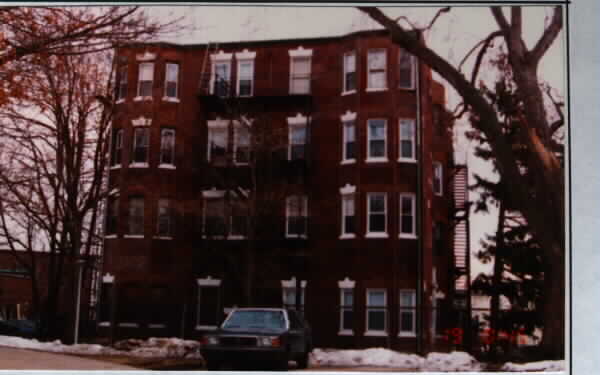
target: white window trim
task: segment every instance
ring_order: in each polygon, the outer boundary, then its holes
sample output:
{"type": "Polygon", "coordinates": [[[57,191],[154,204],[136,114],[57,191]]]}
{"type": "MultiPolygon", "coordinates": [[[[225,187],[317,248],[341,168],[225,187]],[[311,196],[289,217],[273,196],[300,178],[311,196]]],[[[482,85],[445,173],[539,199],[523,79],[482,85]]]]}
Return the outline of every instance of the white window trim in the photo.
{"type": "MultiPolygon", "coordinates": [[[[364,336],[388,336],[388,321],[387,300],[387,290],[383,288],[367,288],[365,294],[366,292],[365,317],[365,331],[364,336]],[[384,330],[370,330],[369,327],[369,317],[368,319],[369,311],[369,303],[368,305],[369,292],[376,292],[380,291],[384,293],[384,303],[383,307],[385,315],[384,324],[384,330]]],[[[381,309],[381,307],[372,307],[375,309],[381,309]]]]}
{"type": "MultiPolygon", "coordinates": [[[[214,190],[206,190],[202,192],[203,198],[205,202],[202,207],[202,235],[207,238],[206,229],[206,211],[207,207],[206,200],[223,200],[225,191],[223,190],[218,190],[212,189],[214,190]]],[[[227,234],[223,235],[209,235],[210,238],[215,239],[225,239],[227,236],[227,234]]],[[[224,221],[228,217],[224,211],[224,221]]],[[[222,203],[225,205],[225,202],[222,203]]]]}
{"type": "MultiPolygon", "coordinates": [[[[291,276],[290,280],[280,280],[281,284],[282,292],[281,296],[282,298],[282,305],[285,305],[285,296],[286,290],[293,289],[296,293],[296,283],[297,281],[295,276],[291,276]]],[[[304,308],[305,304],[306,293],[306,289],[307,281],[305,280],[300,280],[301,294],[301,307],[304,308]]],[[[289,327],[289,321],[288,324],[289,327]]]]}
{"type": "Polygon", "coordinates": [[[366,196],[366,203],[367,207],[366,214],[367,212],[366,229],[366,233],[365,238],[388,238],[389,236],[387,232],[388,210],[387,193],[383,192],[369,192],[366,196]],[[385,230],[382,232],[369,232],[370,216],[370,197],[374,195],[378,195],[383,193],[384,199],[384,214],[385,218],[384,222],[385,226],[385,230]]]}
{"type": "Polygon", "coordinates": [[[288,51],[290,59],[289,72],[289,93],[292,95],[303,95],[310,94],[312,89],[311,85],[312,71],[312,49],[304,49],[301,45],[297,49],[288,51]],[[294,74],[294,58],[309,58],[309,67],[310,69],[308,75],[309,84],[307,93],[297,93],[293,92],[293,83],[292,85],[294,74]]]}
{"type": "Polygon", "coordinates": [[[387,57],[387,48],[374,48],[367,51],[367,85],[366,92],[371,92],[386,91],[388,88],[388,80],[387,57]],[[380,88],[372,87],[371,70],[368,59],[371,52],[375,52],[378,51],[384,51],[384,70],[383,68],[385,79],[385,86],[380,88]]]}
{"type": "Polygon", "coordinates": [[[107,239],[113,239],[118,238],[118,235],[116,234],[112,234],[108,235],[105,235],[104,238],[107,239]]]}
{"type": "Polygon", "coordinates": [[[356,86],[355,88],[351,90],[347,90],[346,85],[346,77],[347,73],[352,73],[347,71],[346,60],[346,56],[354,55],[354,67],[355,81],[355,85],[357,85],[357,79],[356,81],[357,73],[357,63],[356,65],[357,59],[357,55],[355,51],[351,51],[351,52],[344,53],[343,58],[343,74],[342,91],[341,95],[343,96],[347,95],[354,94],[358,91],[357,90],[356,86]]]}
{"type": "MultiPolygon", "coordinates": [[[[307,129],[308,119],[309,118],[299,113],[294,117],[287,117],[288,129],[288,149],[287,155],[288,161],[292,160],[292,127],[305,127],[305,140],[304,144],[306,153],[306,146],[308,142],[308,133],[307,129]]],[[[307,156],[305,153],[305,158],[307,156]]]]}
{"type": "Polygon", "coordinates": [[[148,51],[146,51],[142,54],[137,54],[136,56],[136,60],[142,62],[150,62],[156,59],[157,55],[156,53],[151,53],[148,51]]]}
{"type": "Polygon", "coordinates": [[[342,125],[342,136],[343,140],[342,145],[342,159],[340,163],[343,165],[356,163],[356,157],[352,158],[346,158],[346,133],[345,128],[347,123],[352,122],[354,123],[354,127],[355,149],[357,149],[358,142],[357,141],[357,128],[356,124],[357,112],[350,112],[348,109],[345,114],[341,115],[340,118],[342,125]]]}
{"type": "Polygon", "coordinates": [[[149,168],[149,163],[145,162],[136,162],[129,164],[129,168],[149,168]]]}
{"type": "Polygon", "coordinates": [[[416,147],[417,141],[416,128],[415,124],[416,124],[415,120],[411,118],[400,118],[398,124],[398,128],[399,132],[398,133],[399,140],[398,147],[398,162],[416,163],[416,147]],[[412,148],[412,158],[408,158],[402,157],[402,151],[401,147],[402,141],[402,132],[401,130],[403,123],[409,123],[409,121],[412,125],[412,132],[413,136],[411,140],[412,148]]]}
{"type": "MultiPolygon", "coordinates": [[[[354,330],[343,329],[343,301],[344,303],[343,296],[343,292],[349,290],[354,293],[354,289],[357,281],[351,280],[346,276],[345,279],[338,282],[338,287],[340,291],[340,324],[339,328],[338,335],[343,336],[354,336],[354,330]]],[[[355,312],[354,306],[352,306],[352,311],[355,312]]],[[[354,294],[353,296],[353,303],[354,301],[354,294]]]]}
{"type": "Polygon", "coordinates": [[[404,292],[410,292],[412,295],[414,301],[413,306],[409,307],[402,307],[399,302],[398,312],[398,337],[416,337],[416,316],[417,312],[416,299],[416,293],[414,289],[400,289],[398,296],[400,303],[400,295],[404,292]],[[410,311],[412,315],[412,325],[413,331],[401,331],[401,313],[404,311],[410,311]]]}
{"type": "Polygon", "coordinates": [[[165,324],[159,323],[150,323],[152,324],[148,324],[148,328],[151,329],[163,329],[167,327],[165,324]]]}
{"type": "Polygon", "coordinates": [[[373,163],[388,162],[389,160],[387,156],[388,152],[387,119],[383,118],[373,118],[367,120],[367,157],[365,161],[367,163],[373,163]],[[370,145],[371,137],[369,129],[369,120],[384,120],[384,155],[386,156],[380,157],[371,157],[370,154],[371,149],[370,145]]]}
{"type": "Polygon", "coordinates": [[[409,53],[405,50],[401,48],[399,49],[398,58],[398,88],[402,90],[414,90],[416,85],[415,80],[416,82],[416,60],[415,56],[409,53]],[[400,56],[404,53],[408,53],[410,57],[411,77],[410,87],[405,87],[400,85],[400,79],[399,75],[400,69],[400,56]]]}
{"type": "Polygon", "coordinates": [[[146,129],[147,133],[148,141],[146,148],[146,162],[141,162],[133,161],[134,156],[135,158],[136,142],[135,130],[134,128],[132,143],[132,148],[131,152],[129,168],[149,168],[150,148],[150,126],[140,126],[136,128],[142,129],[146,129]]]}
{"type": "Polygon", "coordinates": [[[152,120],[151,118],[147,118],[143,116],[140,116],[140,117],[136,119],[132,119],[131,122],[133,127],[138,127],[151,126],[152,122],[152,120]]]}
{"type": "Polygon", "coordinates": [[[164,94],[162,99],[163,101],[174,102],[179,102],[179,84],[180,68],[180,64],[175,62],[168,62],[166,63],[165,64],[165,73],[164,90],[164,94]],[[169,65],[173,65],[177,66],[177,77],[175,83],[176,85],[175,96],[173,97],[168,96],[167,94],[168,74],[168,67],[169,65]]]}
{"type": "Polygon", "coordinates": [[[117,324],[118,327],[125,328],[139,328],[139,324],[138,323],[126,322],[121,322],[117,324]]]}
{"type": "Polygon", "coordinates": [[[353,200],[354,208],[354,215],[355,221],[357,220],[356,209],[356,194],[355,196],[356,187],[346,184],[346,187],[340,188],[341,198],[341,213],[340,211],[341,219],[341,231],[339,239],[351,239],[356,238],[356,233],[347,232],[345,226],[345,219],[344,210],[345,206],[344,203],[346,200],[351,198],[353,200]]]}
{"type": "Polygon", "coordinates": [[[152,80],[150,81],[152,85],[152,90],[154,85],[155,64],[153,61],[143,60],[139,60],[139,58],[138,57],[138,61],[143,61],[138,64],[138,77],[136,91],[136,97],[134,97],[134,101],[152,101],[153,98],[152,95],[148,96],[141,96],[140,94],[141,82],[141,76],[142,68],[141,70],[142,65],[148,65],[152,66],[152,80]]]}
{"type": "Polygon", "coordinates": [[[305,229],[308,233],[308,197],[305,195],[294,195],[286,197],[286,211],[285,234],[285,238],[300,238],[304,239],[307,238],[307,233],[298,235],[299,234],[291,234],[288,232],[289,228],[290,211],[290,203],[293,197],[295,199],[301,198],[302,202],[301,201],[302,207],[300,217],[304,217],[306,225],[305,229]]]}
{"type": "Polygon", "coordinates": [[[176,168],[176,166],[172,164],[168,164],[162,163],[157,167],[160,169],[175,170],[176,168]]]}
{"type": "Polygon", "coordinates": [[[171,236],[153,236],[153,239],[160,240],[173,240],[173,237],[171,236]]]}
{"type": "Polygon", "coordinates": [[[416,198],[414,193],[400,193],[399,198],[399,238],[410,239],[417,239],[416,228],[416,198]],[[403,233],[401,229],[402,229],[402,202],[404,197],[408,197],[411,199],[412,225],[413,233],[403,233]]]}
{"type": "Polygon", "coordinates": [[[233,55],[232,53],[225,53],[221,50],[216,54],[210,54],[211,64],[211,76],[209,86],[211,96],[214,92],[214,87],[216,70],[215,68],[217,63],[227,63],[229,66],[227,79],[226,80],[229,84],[229,90],[231,90],[231,84],[230,86],[231,78],[231,62],[233,55]]]}
{"type": "MultiPolygon", "coordinates": [[[[438,170],[439,172],[439,191],[434,190],[434,194],[437,196],[443,196],[444,187],[443,184],[443,166],[441,162],[435,161],[433,163],[433,176],[434,182],[438,177],[438,170]]],[[[433,186],[435,187],[435,183],[433,186]]]]}
{"type": "Polygon", "coordinates": [[[144,235],[139,235],[125,234],[124,237],[126,239],[143,239],[144,237],[144,235]]]}
{"type": "Polygon", "coordinates": [[[205,278],[200,278],[196,279],[198,289],[196,310],[196,321],[195,330],[216,330],[218,326],[216,325],[200,325],[198,321],[200,317],[199,314],[199,309],[201,305],[201,288],[219,288],[221,285],[222,279],[214,279],[209,275],[205,278]]]}
{"type": "Polygon", "coordinates": [[[251,59],[250,57],[244,58],[238,57],[238,55],[243,56],[242,54],[236,53],[237,64],[236,87],[236,92],[239,97],[251,97],[254,95],[255,77],[255,68],[254,57],[256,54],[254,51],[254,55],[251,59]],[[241,77],[240,73],[241,69],[240,68],[242,63],[252,63],[251,77],[251,90],[249,95],[240,95],[240,83],[241,77]]]}

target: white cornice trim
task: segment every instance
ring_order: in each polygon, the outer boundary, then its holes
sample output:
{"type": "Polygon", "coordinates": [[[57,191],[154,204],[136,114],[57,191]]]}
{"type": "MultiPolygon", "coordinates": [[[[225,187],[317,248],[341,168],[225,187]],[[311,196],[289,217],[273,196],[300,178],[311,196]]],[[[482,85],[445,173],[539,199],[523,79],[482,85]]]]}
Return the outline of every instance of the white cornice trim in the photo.
{"type": "Polygon", "coordinates": [[[297,49],[291,50],[288,51],[290,57],[311,57],[312,55],[312,49],[305,49],[301,46],[300,45],[297,49]]]}
{"type": "Polygon", "coordinates": [[[139,118],[131,120],[132,124],[134,127],[143,126],[150,126],[152,123],[152,119],[150,118],[145,118],[144,116],[140,116],[139,118]]]}
{"type": "Polygon", "coordinates": [[[115,276],[109,273],[106,273],[102,278],[102,282],[105,283],[114,283],[115,277],[115,276]]]}
{"type": "Polygon", "coordinates": [[[347,277],[346,276],[344,280],[338,281],[338,287],[341,289],[354,289],[355,287],[356,282],[353,280],[351,280],[347,277]]]}
{"type": "Polygon", "coordinates": [[[305,116],[300,113],[296,113],[298,114],[294,117],[288,117],[287,120],[288,124],[291,125],[306,125],[308,121],[308,117],[305,116]]]}
{"type": "MultiPolygon", "coordinates": [[[[281,280],[282,289],[283,288],[295,288],[296,286],[296,280],[295,276],[288,280],[281,280]]],[[[300,285],[301,283],[301,288],[305,288],[307,283],[307,281],[305,280],[301,280],[300,285]]]]}
{"type": "Polygon", "coordinates": [[[211,61],[230,61],[232,58],[233,54],[231,53],[225,53],[221,50],[216,54],[212,54],[210,55],[211,61]]]}
{"type": "Polygon", "coordinates": [[[353,194],[356,193],[356,186],[354,185],[349,185],[348,183],[344,185],[346,186],[340,188],[340,194],[345,195],[353,194]]]}
{"type": "Polygon", "coordinates": [[[142,54],[137,54],[136,56],[136,60],[139,61],[152,61],[156,59],[156,53],[151,53],[147,51],[146,51],[142,54]]]}
{"type": "Polygon", "coordinates": [[[225,194],[225,191],[223,190],[218,190],[215,188],[214,188],[210,190],[206,190],[202,191],[202,194],[203,198],[223,198],[225,194]]]}
{"type": "Polygon", "coordinates": [[[221,280],[219,279],[214,279],[210,276],[208,276],[206,277],[208,278],[196,279],[198,287],[199,286],[206,286],[219,287],[221,284],[221,280]]]}
{"type": "Polygon", "coordinates": [[[249,52],[248,49],[245,49],[241,52],[239,52],[235,53],[235,58],[238,60],[248,60],[255,59],[256,57],[256,52],[249,52]]]}
{"type": "Polygon", "coordinates": [[[345,114],[341,115],[340,118],[342,122],[355,121],[357,116],[357,113],[355,112],[350,112],[348,109],[345,114]]]}

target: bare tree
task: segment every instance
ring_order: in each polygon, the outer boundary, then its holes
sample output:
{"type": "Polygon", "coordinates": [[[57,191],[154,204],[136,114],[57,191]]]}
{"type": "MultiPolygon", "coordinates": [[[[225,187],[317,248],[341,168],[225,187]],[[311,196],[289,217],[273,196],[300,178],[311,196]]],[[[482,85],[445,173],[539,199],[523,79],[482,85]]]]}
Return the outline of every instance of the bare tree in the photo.
{"type": "Polygon", "coordinates": [[[541,346],[545,355],[550,358],[564,358],[565,250],[564,174],[562,162],[553,151],[557,146],[556,135],[565,124],[561,106],[555,107],[559,114],[559,120],[551,122],[544,103],[544,93],[538,77],[538,69],[540,62],[561,31],[563,24],[563,9],[561,5],[553,8],[553,13],[542,34],[532,48],[527,47],[523,38],[523,19],[521,6],[509,7],[510,21],[501,7],[495,6],[490,9],[498,29],[476,44],[469,55],[477,51],[476,60],[470,79],[466,78],[458,67],[452,65],[422,42],[421,29],[403,27],[379,9],[372,7],[358,8],[388,30],[393,40],[443,77],[458,93],[463,99],[464,108],[479,120],[480,128],[490,146],[502,179],[509,182],[511,198],[529,224],[533,235],[543,248],[545,284],[544,329],[541,346]],[[526,129],[523,142],[529,147],[531,153],[529,162],[530,170],[537,172],[525,177],[521,172],[518,161],[502,130],[502,120],[477,85],[480,68],[491,43],[496,39],[501,39],[506,46],[510,70],[520,98],[524,104],[523,125],[526,129]]]}

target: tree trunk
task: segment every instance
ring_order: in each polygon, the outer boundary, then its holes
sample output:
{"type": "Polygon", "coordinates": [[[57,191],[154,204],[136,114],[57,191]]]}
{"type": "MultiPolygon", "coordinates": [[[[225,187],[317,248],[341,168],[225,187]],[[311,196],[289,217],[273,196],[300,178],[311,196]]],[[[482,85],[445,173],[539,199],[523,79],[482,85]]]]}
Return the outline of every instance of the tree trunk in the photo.
{"type": "Polygon", "coordinates": [[[490,337],[490,359],[493,361],[497,360],[498,350],[499,345],[498,340],[500,305],[500,285],[502,281],[502,275],[504,266],[502,254],[504,250],[505,243],[504,238],[505,207],[502,201],[499,202],[499,210],[498,223],[496,235],[496,250],[494,260],[494,270],[491,288],[492,294],[491,298],[490,337]]]}
{"type": "Polygon", "coordinates": [[[555,257],[551,259],[544,258],[545,267],[544,276],[544,284],[543,288],[544,292],[543,304],[544,326],[541,347],[542,354],[545,359],[563,359],[565,355],[565,287],[564,283],[565,277],[565,255],[555,257]],[[555,303],[560,300],[562,303],[555,303]]]}

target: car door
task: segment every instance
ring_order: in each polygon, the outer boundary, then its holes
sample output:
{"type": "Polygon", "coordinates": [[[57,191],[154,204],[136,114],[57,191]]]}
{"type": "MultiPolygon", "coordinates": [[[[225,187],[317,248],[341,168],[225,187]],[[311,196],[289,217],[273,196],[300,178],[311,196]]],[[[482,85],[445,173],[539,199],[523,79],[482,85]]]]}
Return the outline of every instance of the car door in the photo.
{"type": "Polygon", "coordinates": [[[289,335],[290,341],[290,351],[296,355],[304,352],[307,346],[307,340],[305,326],[302,317],[295,311],[289,309],[288,314],[290,325],[289,335]]]}

